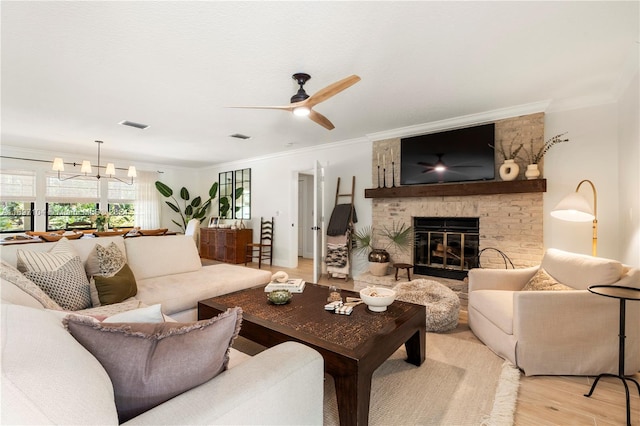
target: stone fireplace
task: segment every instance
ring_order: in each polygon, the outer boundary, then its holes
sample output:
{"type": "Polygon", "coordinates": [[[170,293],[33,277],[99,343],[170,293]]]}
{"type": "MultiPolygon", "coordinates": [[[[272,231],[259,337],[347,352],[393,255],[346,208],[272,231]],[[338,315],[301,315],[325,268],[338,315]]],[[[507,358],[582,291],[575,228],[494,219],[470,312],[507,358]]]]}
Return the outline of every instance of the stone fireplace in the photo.
{"type": "MultiPolygon", "coordinates": [[[[466,269],[476,266],[473,251],[467,257],[466,250],[496,249],[506,254],[517,268],[538,265],[543,255],[543,194],[546,190],[546,180],[527,181],[524,175],[526,160],[518,160],[521,174],[516,181],[470,182],[455,184],[414,185],[389,188],[392,181],[399,182],[399,166],[396,161],[395,180],[387,175],[388,188],[377,188],[377,153],[391,159],[391,152],[400,153],[400,138],[373,142],[372,189],[365,190],[365,197],[372,198],[372,223],[375,228],[395,223],[415,226],[426,218],[430,219],[437,218],[451,221],[458,219],[477,221],[477,230],[464,237],[464,244],[459,235],[454,237],[453,243],[466,251],[461,271],[456,278],[466,276],[466,269]],[[477,248],[473,246],[477,237],[477,248]]],[[[434,275],[434,269],[455,270],[460,271],[459,254],[449,254],[456,251],[448,242],[444,245],[444,235],[433,234],[434,239],[425,239],[423,234],[417,234],[413,250],[406,252],[389,250],[393,262],[415,264],[414,274],[434,275]],[[423,269],[423,260],[419,257],[426,253],[432,255],[427,269],[423,269]],[[438,244],[442,244],[442,250],[438,250],[438,244]]],[[[506,146],[523,143],[528,150],[532,144],[536,150],[543,143],[544,127],[544,113],[539,113],[496,121],[496,143],[506,146]]],[[[487,250],[481,254],[482,268],[505,268],[505,261],[496,250],[487,250]]],[[[496,156],[496,175],[502,159],[496,156]]]]}

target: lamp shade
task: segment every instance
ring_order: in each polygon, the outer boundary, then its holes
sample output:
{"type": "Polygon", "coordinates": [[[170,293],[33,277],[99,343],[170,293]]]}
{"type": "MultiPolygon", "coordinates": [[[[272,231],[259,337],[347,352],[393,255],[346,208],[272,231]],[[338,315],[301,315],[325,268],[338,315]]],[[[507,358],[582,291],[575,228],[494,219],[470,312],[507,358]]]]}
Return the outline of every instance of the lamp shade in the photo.
{"type": "Polygon", "coordinates": [[[129,166],[127,176],[130,177],[137,177],[137,174],[135,166],[129,166]]]}
{"type": "Polygon", "coordinates": [[[106,167],[106,169],[105,173],[110,176],[116,175],[115,174],[115,167],[113,163],[108,163],[106,167]]]}
{"type": "Polygon", "coordinates": [[[62,158],[55,158],[53,163],[52,170],[55,171],[64,171],[64,163],[62,158]]]}
{"type": "Polygon", "coordinates": [[[565,221],[582,222],[593,221],[595,218],[594,212],[592,206],[586,198],[577,192],[573,192],[562,199],[550,213],[552,216],[565,221]]]}
{"type": "Polygon", "coordinates": [[[90,160],[83,160],[81,168],[81,173],[90,173],[92,172],[90,160]]]}

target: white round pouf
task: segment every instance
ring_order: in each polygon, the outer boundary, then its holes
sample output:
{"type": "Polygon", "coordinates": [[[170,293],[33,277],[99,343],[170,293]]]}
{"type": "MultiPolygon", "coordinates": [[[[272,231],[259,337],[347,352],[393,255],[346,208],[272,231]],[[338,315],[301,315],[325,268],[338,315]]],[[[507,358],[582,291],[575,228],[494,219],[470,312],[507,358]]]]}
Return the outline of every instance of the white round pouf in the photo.
{"type": "Polygon", "coordinates": [[[431,332],[442,332],[451,330],[457,327],[460,307],[460,302],[459,298],[455,292],[446,286],[435,281],[423,279],[418,279],[412,281],[400,283],[394,287],[397,300],[418,304],[425,305],[426,309],[426,331],[431,332]]]}

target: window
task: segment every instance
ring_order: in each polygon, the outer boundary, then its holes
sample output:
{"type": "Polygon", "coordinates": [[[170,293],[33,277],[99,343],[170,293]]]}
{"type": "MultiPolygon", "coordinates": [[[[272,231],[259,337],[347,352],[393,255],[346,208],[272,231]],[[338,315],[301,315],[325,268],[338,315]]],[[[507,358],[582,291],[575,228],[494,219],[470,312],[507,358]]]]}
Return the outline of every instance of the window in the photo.
{"type": "Polygon", "coordinates": [[[109,216],[109,228],[130,228],[134,226],[134,203],[109,203],[108,208],[109,216]]]}
{"type": "Polygon", "coordinates": [[[53,203],[47,203],[47,221],[46,228],[48,231],[55,230],[90,229],[94,226],[91,218],[98,210],[98,203],[53,203]]]}
{"type": "Polygon", "coordinates": [[[108,211],[110,216],[109,223],[109,228],[128,228],[134,226],[135,214],[134,202],[136,197],[137,184],[128,185],[118,181],[108,181],[108,211]]]}
{"type": "Polygon", "coordinates": [[[0,173],[0,232],[21,232],[34,230],[34,212],[35,190],[35,172],[31,171],[11,170],[2,170],[0,173]]]}
{"type": "MultiPolygon", "coordinates": [[[[46,196],[47,200],[46,213],[46,230],[75,229],[88,229],[94,227],[91,218],[98,210],[98,203],[100,191],[100,181],[92,177],[81,177],[65,180],[59,180],[56,174],[50,172],[46,177],[46,196]]],[[[72,176],[61,173],[61,178],[72,176]]]]}
{"type": "Polygon", "coordinates": [[[0,201],[0,232],[16,232],[33,231],[34,217],[34,203],[11,201],[0,201]]]}

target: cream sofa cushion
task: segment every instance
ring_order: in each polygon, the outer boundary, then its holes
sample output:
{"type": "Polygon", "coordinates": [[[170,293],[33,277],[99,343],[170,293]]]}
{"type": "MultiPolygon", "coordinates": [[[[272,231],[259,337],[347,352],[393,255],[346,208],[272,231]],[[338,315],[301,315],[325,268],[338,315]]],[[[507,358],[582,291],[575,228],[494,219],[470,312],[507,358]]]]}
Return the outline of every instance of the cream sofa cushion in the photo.
{"type": "Polygon", "coordinates": [[[126,252],[129,265],[134,273],[136,280],[140,280],[197,271],[202,267],[199,255],[192,238],[182,235],[174,236],[129,238],[125,240],[126,252]],[[156,238],[162,238],[162,244],[157,244],[161,241],[156,238]]]}
{"type": "Polygon", "coordinates": [[[586,290],[588,286],[599,284],[612,284],[620,280],[623,273],[623,266],[620,262],[613,260],[566,252],[556,249],[550,248],[545,253],[541,266],[554,278],[559,282],[575,289],[581,289],[586,290]]]}
{"type": "Polygon", "coordinates": [[[1,310],[2,366],[2,395],[0,408],[2,424],[117,424],[118,420],[111,381],[100,363],[88,352],[64,329],[60,320],[50,312],[24,306],[3,304],[1,310]]]}
{"type": "MultiPolygon", "coordinates": [[[[170,315],[183,311],[196,308],[198,301],[267,283],[271,276],[271,272],[236,265],[224,264],[218,264],[202,267],[197,271],[146,279],[137,279],[138,291],[136,298],[148,305],[161,304],[165,314],[170,315]]],[[[193,247],[194,245],[192,240],[187,239],[193,247]]],[[[143,237],[152,240],[157,237],[143,237]]],[[[182,317],[177,319],[183,321],[182,317]]]]}

